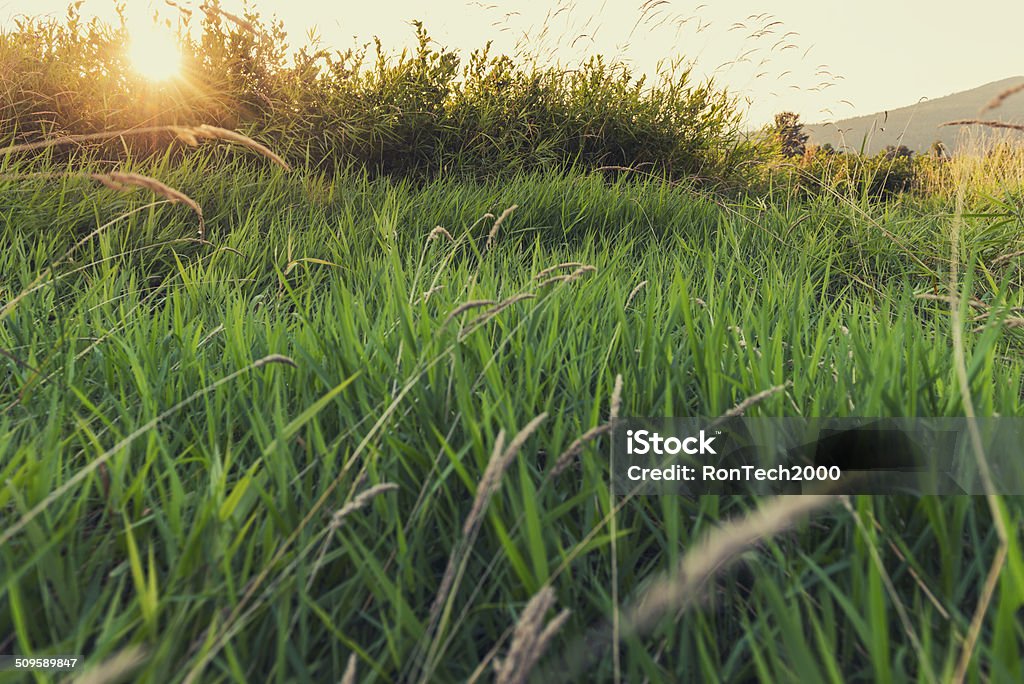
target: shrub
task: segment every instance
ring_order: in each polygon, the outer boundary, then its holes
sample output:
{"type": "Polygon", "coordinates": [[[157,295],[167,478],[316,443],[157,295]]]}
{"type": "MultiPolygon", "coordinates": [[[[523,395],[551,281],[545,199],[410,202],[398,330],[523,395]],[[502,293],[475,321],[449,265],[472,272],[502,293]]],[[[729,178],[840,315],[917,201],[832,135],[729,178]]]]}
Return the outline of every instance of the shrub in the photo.
{"type": "MultiPolygon", "coordinates": [[[[82,21],[74,4],[63,19],[22,19],[13,31],[0,36],[0,73],[11,74],[0,116],[0,143],[26,142],[48,136],[166,124],[207,124],[241,131],[270,145],[292,163],[330,171],[355,164],[378,174],[431,176],[443,172],[485,177],[538,168],[633,169],[720,184],[740,181],[755,150],[740,134],[740,118],[732,98],[709,82],[694,83],[690,69],[671,64],[649,83],[622,64],[595,57],[574,69],[541,66],[491,54],[490,44],[473,53],[466,62],[448,49],[434,47],[425,27],[416,23],[417,47],[396,55],[387,53],[380,44],[339,52],[308,46],[289,58],[284,27],[249,10],[241,18],[223,11],[215,1],[202,5],[203,19],[194,27],[191,15],[182,13],[178,34],[184,55],[184,77],[163,85],[148,83],[133,73],[121,50],[128,36],[123,16],[118,27],[82,21]]],[[[168,141],[154,138],[106,147],[107,156],[163,152],[168,141]]]]}
{"type": "Polygon", "coordinates": [[[799,120],[798,114],[791,112],[782,112],[775,115],[773,134],[779,145],[781,154],[786,157],[796,157],[803,156],[806,151],[806,145],[809,135],[805,132],[802,124],[799,120]]]}
{"type": "Polygon", "coordinates": [[[837,151],[833,148],[808,145],[801,157],[775,165],[772,170],[772,182],[777,185],[779,181],[785,186],[802,195],[834,194],[849,198],[876,200],[885,200],[918,188],[923,166],[934,161],[927,158],[913,156],[908,148],[886,150],[873,156],[837,151]]]}

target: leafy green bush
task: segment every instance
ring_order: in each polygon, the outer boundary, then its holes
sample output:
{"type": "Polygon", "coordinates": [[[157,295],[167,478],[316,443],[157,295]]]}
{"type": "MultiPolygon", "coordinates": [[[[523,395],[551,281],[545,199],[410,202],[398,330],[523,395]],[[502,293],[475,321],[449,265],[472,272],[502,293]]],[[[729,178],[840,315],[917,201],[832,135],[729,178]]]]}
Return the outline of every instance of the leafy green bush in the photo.
{"type": "MultiPolygon", "coordinates": [[[[119,26],[83,22],[74,5],[63,19],[26,19],[0,38],[0,72],[11,75],[0,115],[0,143],[26,142],[48,136],[157,125],[204,123],[240,131],[266,142],[292,163],[329,171],[355,164],[379,174],[432,176],[444,172],[486,177],[543,168],[631,169],[719,183],[740,181],[755,148],[740,135],[740,118],[732,98],[709,82],[694,84],[690,70],[674,64],[651,82],[634,76],[625,65],[595,57],[574,69],[538,66],[491,53],[489,43],[464,61],[452,51],[435,47],[423,25],[416,23],[417,48],[390,55],[379,44],[341,52],[308,47],[289,57],[285,27],[250,10],[241,18],[222,11],[216,3],[205,3],[198,27],[183,13],[178,31],[186,65],[182,78],[162,84],[149,83],[133,73],[121,49],[129,37],[123,17],[119,26]]],[[[155,136],[133,142],[128,149],[138,153],[164,152],[168,141],[155,136]]],[[[107,155],[122,155],[126,147],[121,142],[106,149],[107,155]]]]}
{"type": "Polygon", "coordinates": [[[781,180],[783,185],[804,196],[830,194],[852,199],[885,200],[920,188],[921,175],[925,167],[940,162],[926,157],[914,157],[907,148],[887,150],[871,156],[837,151],[831,148],[809,145],[801,157],[787,161],[772,170],[773,181],[781,180]]]}

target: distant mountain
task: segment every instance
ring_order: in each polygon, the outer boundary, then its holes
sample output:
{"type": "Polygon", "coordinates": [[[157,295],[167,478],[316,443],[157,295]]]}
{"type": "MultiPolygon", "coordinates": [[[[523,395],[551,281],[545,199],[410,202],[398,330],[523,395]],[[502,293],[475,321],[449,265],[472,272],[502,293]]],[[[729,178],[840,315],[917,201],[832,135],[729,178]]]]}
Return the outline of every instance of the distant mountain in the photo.
{"type": "Polygon", "coordinates": [[[875,114],[842,120],[837,122],[807,125],[804,130],[810,135],[809,143],[820,145],[831,143],[835,148],[859,151],[866,138],[865,151],[870,154],[883,150],[889,145],[905,145],[916,152],[926,152],[935,140],[941,140],[951,152],[1011,136],[1024,141],[1024,134],[986,129],[978,126],[962,127],[941,127],[944,122],[962,119],[989,119],[1024,124],[1024,92],[1018,93],[1004,100],[1000,107],[983,113],[985,106],[1001,93],[1024,83],[1024,76],[994,82],[973,89],[934,99],[923,100],[916,104],[875,114]]]}

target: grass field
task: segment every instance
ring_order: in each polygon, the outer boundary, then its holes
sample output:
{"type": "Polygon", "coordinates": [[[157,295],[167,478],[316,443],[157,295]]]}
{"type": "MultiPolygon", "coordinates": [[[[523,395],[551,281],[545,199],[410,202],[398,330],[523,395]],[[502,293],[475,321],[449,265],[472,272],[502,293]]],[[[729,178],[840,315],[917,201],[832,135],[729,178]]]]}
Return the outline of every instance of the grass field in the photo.
{"type": "MultiPolygon", "coordinates": [[[[618,621],[721,523],[758,505],[750,497],[629,497],[609,493],[606,435],[587,442],[562,475],[550,468],[577,438],[607,421],[618,376],[620,416],[717,415],[773,387],[747,411],[752,415],[963,416],[950,302],[951,255],[957,246],[963,314],[963,353],[975,412],[1021,416],[1021,334],[1006,317],[1023,304],[1017,262],[1018,224],[979,204],[959,213],[952,199],[905,199],[882,204],[830,197],[723,199],[666,182],[571,172],[516,176],[500,182],[386,180],[352,172],[329,177],[196,152],[182,161],[136,168],[189,194],[205,212],[206,242],[197,242],[194,212],[145,193],[114,192],[84,178],[27,176],[47,167],[6,164],[2,183],[0,446],[0,652],[84,654],[106,677],[133,666],[133,681],[322,681],[339,679],[353,656],[358,681],[492,679],[496,661],[537,647],[539,626],[565,608],[534,671],[540,680],[709,681],[938,681],[952,678],[999,541],[988,503],[976,498],[859,497],[830,504],[779,536],[763,538],[731,569],[654,609],[652,620],[636,631],[618,621]],[[532,596],[533,621],[512,635],[532,596]],[[614,657],[608,631],[623,637],[614,657]]],[[[1024,561],[1019,545],[1020,501],[997,499],[1011,532],[1008,553],[967,670],[968,680],[1020,681],[1024,561]]]]}
{"type": "MultiPolygon", "coordinates": [[[[545,67],[534,55],[456,54],[437,45],[418,23],[410,52],[301,50],[289,60],[283,26],[204,1],[196,14],[176,4],[182,69],[170,82],[147,81],[124,54],[129,29],[85,21],[74,4],[63,18],[26,19],[0,31],[0,567],[0,656],[83,656],[75,681],[204,682],[940,682],[1024,682],[1022,502],[985,483],[988,496],[645,496],[613,489],[611,439],[622,418],[671,416],[894,417],[1023,416],[1024,330],[1024,154],[1009,145],[988,156],[841,155],[803,147],[799,125],[744,135],[736,100],[677,61],[648,82],[614,59],[545,67]]],[[[1,683],[66,681],[69,673],[0,671],[1,683]]],[[[646,2],[636,26],[655,21],[663,3],[646,2]]]]}

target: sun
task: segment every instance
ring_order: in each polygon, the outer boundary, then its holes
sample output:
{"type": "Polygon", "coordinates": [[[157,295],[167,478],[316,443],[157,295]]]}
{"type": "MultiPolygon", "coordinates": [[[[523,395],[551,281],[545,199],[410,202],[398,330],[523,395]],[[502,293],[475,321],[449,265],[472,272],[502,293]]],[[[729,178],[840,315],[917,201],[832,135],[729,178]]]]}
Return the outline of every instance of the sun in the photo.
{"type": "Polygon", "coordinates": [[[172,32],[153,25],[132,29],[127,53],[131,66],[138,74],[151,81],[167,81],[181,74],[181,52],[172,32]]]}

